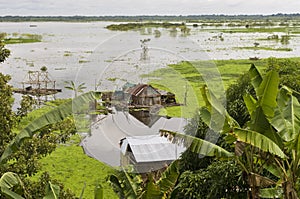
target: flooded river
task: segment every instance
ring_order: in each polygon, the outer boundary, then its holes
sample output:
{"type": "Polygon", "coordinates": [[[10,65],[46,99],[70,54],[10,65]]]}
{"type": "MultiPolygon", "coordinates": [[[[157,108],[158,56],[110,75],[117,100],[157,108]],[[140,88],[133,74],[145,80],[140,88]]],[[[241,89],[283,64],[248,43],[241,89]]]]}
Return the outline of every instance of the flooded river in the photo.
{"type": "MultiPolygon", "coordinates": [[[[36,43],[13,44],[5,46],[12,51],[7,61],[0,65],[0,71],[12,77],[11,84],[15,87],[21,87],[20,82],[24,80],[28,71],[38,71],[41,67],[46,66],[52,79],[56,81],[56,87],[63,89],[62,93],[57,94],[56,98],[67,98],[72,97],[72,92],[63,88],[66,81],[73,81],[78,84],[83,82],[87,86],[87,90],[120,90],[126,82],[135,83],[146,83],[147,79],[141,77],[141,75],[166,66],[171,63],[175,63],[185,60],[209,60],[232,59],[247,59],[251,57],[296,57],[300,55],[300,39],[299,35],[293,35],[287,45],[279,42],[263,40],[259,41],[260,45],[275,48],[290,48],[292,51],[282,51],[238,49],[242,47],[250,47],[260,38],[267,38],[271,33],[221,33],[216,30],[213,31],[191,27],[190,35],[184,35],[179,31],[171,31],[167,29],[146,28],[140,31],[132,31],[124,32],[108,30],[104,27],[112,23],[110,22],[72,23],[62,22],[36,22],[33,27],[28,21],[21,23],[0,23],[0,32],[24,34],[37,34],[42,36],[42,42],[36,43]],[[159,36],[154,34],[155,30],[160,32],[159,36]]],[[[116,112],[106,116],[97,124],[92,127],[91,135],[86,137],[81,143],[87,154],[112,166],[118,166],[120,162],[120,150],[119,141],[126,136],[149,135],[157,135],[160,128],[181,132],[187,122],[184,118],[171,118],[157,117],[151,125],[145,124],[127,112],[116,112]]],[[[280,36],[286,33],[274,33],[280,36]]],[[[20,95],[15,95],[16,99],[20,99],[20,95]]]]}

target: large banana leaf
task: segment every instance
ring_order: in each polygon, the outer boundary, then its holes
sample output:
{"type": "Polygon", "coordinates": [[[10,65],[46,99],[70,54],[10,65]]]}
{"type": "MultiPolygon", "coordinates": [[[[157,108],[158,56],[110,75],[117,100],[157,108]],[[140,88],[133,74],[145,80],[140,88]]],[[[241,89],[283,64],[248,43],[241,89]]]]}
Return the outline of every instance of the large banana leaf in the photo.
{"type": "Polygon", "coordinates": [[[279,146],[269,138],[260,133],[254,131],[236,128],[235,128],[233,132],[232,132],[238,139],[238,140],[249,144],[258,148],[262,150],[262,151],[269,152],[282,158],[286,158],[286,156],[279,146]]]}
{"type": "Polygon", "coordinates": [[[209,156],[226,157],[231,157],[234,155],[221,147],[217,145],[202,139],[187,135],[170,131],[161,129],[160,132],[162,136],[168,136],[174,144],[175,143],[180,144],[184,143],[191,151],[205,156],[209,156]]]}
{"type": "Polygon", "coordinates": [[[163,172],[161,177],[157,183],[159,186],[161,192],[165,194],[163,195],[169,194],[171,193],[177,182],[178,178],[180,175],[179,169],[178,166],[178,160],[177,160],[170,164],[168,168],[163,172]]]}
{"type": "Polygon", "coordinates": [[[155,182],[151,173],[149,173],[148,176],[147,183],[145,187],[145,191],[142,194],[140,198],[145,199],[163,199],[164,197],[163,193],[161,192],[160,188],[155,182]]]}
{"type": "Polygon", "coordinates": [[[278,106],[276,110],[275,111],[275,115],[273,119],[272,117],[271,123],[273,127],[277,130],[280,135],[285,141],[289,142],[293,140],[299,135],[300,127],[300,105],[296,97],[293,96],[291,90],[285,87],[283,87],[280,91],[277,98],[278,102],[278,106]]]}
{"type": "MultiPolygon", "coordinates": [[[[248,109],[251,114],[251,121],[249,122],[249,126],[252,131],[255,131],[264,135],[273,141],[281,148],[283,147],[282,140],[278,133],[274,131],[269,121],[269,119],[274,117],[275,108],[278,106],[276,101],[278,90],[279,81],[279,77],[278,73],[274,71],[268,72],[259,85],[259,87],[256,87],[256,93],[258,100],[256,101],[252,98],[245,96],[246,104],[248,109]]],[[[257,85],[255,84],[253,83],[253,85],[257,85]]],[[[256,80],[259,81],[261,80],[256,80]]]]}
{"type": "Polygon", "coordinates": [[[83,110],[83,108],[88,106],[83,106],[95,99],[96,95],[99,95],[99,93],[91,92],[87,92],[89,93],[82,94],[82,95],[75,98],[71,101],[65,103],[44,114],[38,118],[33,121],[23,129],[20,132],[15,138],[8,146],[5,150],[0,159],[0,163],[9,156],[16,151],[17,151],[20,146],[25,139],[32,138],[32,137],[37,131],[38,130],[50,124],[53,124],[59,122],[63,120],[67,117],[73,114],[83,110]]]}
{"type": "Polygon", "coordinates": [[[249,94],[247,94],[243,96],[244,101],[246,105],[248,111],[250,115],[251,116],[257,107],[257,101],[249,94]]]}
{"type": "Polygon", "coordinates": [[[57,199],[59,198],[60,188],[58,185],[54,185],[49,181],[46,187],[46,195],[42,198],[45,199],[57,199]]]}
{"type": "Polygon", "coordinates": [[[207,125],[212,129],[217,132],[220,132],[222,129],[225,122],[225,119],[226,111],[224,107],[220,102],[211,91],[206,88],[208,87],[204,85],[201,90],[202,97],[206,103],[206,107],[210,113],[209,123],[207,120],[207,125]]]}
{"type": "Polygon", "coordinates": [[[22,185],[22,181],[21,180],[18,176],[17,174],[11,172],[7,172],[3,174],[3,175],[0,179],[0,195],[2,199],[2,195],[7,197],[9,198],[20,199],[24,199],[23,197],[16,193],[11,190],[12,188],[16,186],[20,186],[22,185]]]}
{"type": "Polygon", "coordinates": [[[178,178],[180,174],[178,167],[178,159],[171,164],[169,166],[162,174],[160,178],[157,182],[154,181],[151,172],[148,176],[147,185],[145,191],[142,196],[143,199],[156,199],[169,198],[169,197],[173,190],[177,182],[178,178]]]}
{"type": "Polygon", "coordinates": [[[272,118],[274,115],[274,110],[277,105],[276,99],[277,97],[279,82],[279,76],[278,72],[274,71],[269,71],[263,79],[262,83],[260,85],[257,90],[258,103],[262,108],[264,112],[264,113],[268,118],[272,118]]]}
{"type": "Polygon", "coordinates": [[[215,96],[211,91],[207,90],[207,86],[203,86],[201,90],[202,97],[204,100],[206,104],[206,106],[201,108],[200,111],[200,115],[202,119],[209,127],[211,129],[217,132],[227,131],[233,127],[239,127],[239,125],[227,112],[224,106],[215,96]]]}
{"type": "Polygon", "coordinates": [[[259,71],[254,64],[251,64],[251,66],[248,73],[249,73],[251,80],[251,82],[253,86],[255,88],[256,94],[259,87],[263,80],[263,79],[259,71]]]}
{"type": "Polygon", "coordinates": [[[112,174],[108,176],[108,180],[113,187],[116,192],[118,193],[120,198],[136,199],[137,197],[138,199],[141,194],[141,178],[138,174],[132,173],[127,173],[126,169],[118,172],[116,174],[112,174]]]}

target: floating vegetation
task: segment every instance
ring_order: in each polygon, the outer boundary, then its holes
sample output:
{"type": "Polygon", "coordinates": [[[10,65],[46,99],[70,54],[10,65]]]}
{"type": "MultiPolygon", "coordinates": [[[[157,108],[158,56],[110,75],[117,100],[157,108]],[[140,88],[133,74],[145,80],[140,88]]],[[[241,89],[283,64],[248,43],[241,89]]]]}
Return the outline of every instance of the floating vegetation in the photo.
{"type": "Polygon", "coordinates": [[[165,22],[161,23],[149,22],[147,23],[128,23],[116,24],[112,24],[105,27],[108,29],[114,31],[121,31],[136,30],[138,29],[147,27],[148,28],[152,27],[159,28],[157,27],[168,28],[183,28],[187,26],[183,23],[171,23],[165,22]]]}
{"type": "Polygon", "coordinates": [[[297,28],[279,27],[275,27],[265,28],[259,27],[261,28],[241,28],[223,29],[218,30],[221,31],[225,33],[258,33],[270,33],[281,32],[285,33],[288,32],[293,33],[299,31],[299,29],[297,28]]]}
{"type": "Polygon", "coordinates": [[[272,40],[279,41],[279,35],[275,34],[274,34],[272,35],[271,35],[266,38],[259,38],[256,40],[272,40]]]}
{"type": "Polygon", "coordinates": [[[82,64],[83,63],[87,63],[91,61],[86,60],[79,60],[79,63],[82,64]]]}
{"type": "Polygon", "coordinates": [[[108,81],[115,82],[117,79],[118,78],[107,78],[108,81]]]}
{"type": "Polygon", "coordinates": [[[64,53],[65,58],[66,57],[71,56],[73,55],[70,53],[64,53]]]}
{"type": "Polygon", "coordinates": [[[253,46],[249,47],[237,47],[233,49],[244,50],[260,50],[275,51],[291,51],[294,49],[288,48],[280,48],[266,47],[256,46],[253,46]]]}
{"type": "Polygon", "coordinates": [[[62,68],[56,68],[53,70],[66,70],[66,68],[64,67],[60,67],[62,68]]]}
{"type": "Polygon", "coordinates": [[[11,34],[1,33],[5,35],[3,42],[6,44],[14,44],[27,43],[31,43],[40,42],[42,41],[42,37],[41,35],[33,34],[27,34],[29,33],[24,34],[14,33],[11,34]]]}
{"type": "Polygon", "coordinates": [[[155,38],[159,38],[161,36],[161,32],[158,30],[154,30],[154,36],[155,38]]]}
{"type": "Polygon", "coordinates": [[[34,67],[34,62],[32,61],[27,61],[26,64],[27,65],[30,67],[34,67]]]}

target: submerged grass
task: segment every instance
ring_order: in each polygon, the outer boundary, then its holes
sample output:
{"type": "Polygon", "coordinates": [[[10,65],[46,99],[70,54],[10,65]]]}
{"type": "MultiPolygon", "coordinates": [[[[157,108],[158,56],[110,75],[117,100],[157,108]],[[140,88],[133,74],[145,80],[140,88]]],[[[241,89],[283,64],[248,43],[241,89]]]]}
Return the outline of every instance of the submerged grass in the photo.
{"type": "Polygon", "coordinates": [[[298,33],[300,29],[295,27],[268,27],[264,28],[261,27],[257,28],[240,28],[224,29],[220,30],[225,33],[268,33],[281,32],[285,33],[288,32],[292,33],[297,34],[297,31],[298,33]]]}
{"type": "Polygon", "coordinates": [[[257,47],[251,46],[253,47],[237,47],[234,49],[243,50],[260,50],[275,51],[292,51],[292,49],[290,48],[277,48],[267,47],[263,47],[259,46],[257,47]]]}
{"type": "Polygon", "coordinates": [[[26,43],[30,43],[41,42],[42,40],[42,36],[37,34],[23,33],[24,34],[14,33],[10,34],[4,33],[0,33],[0,38],[2,38],[4,43],[7,44],[15,44],[26,43]]]}
{"type": "Polygon", "coordinates": [[[7,44],[14,44],[27,43],[31,43],[40,42],[42,41],[38,39],[24,38],[10,38],[8,39],[4,39],[4,43],[7,44]]]}

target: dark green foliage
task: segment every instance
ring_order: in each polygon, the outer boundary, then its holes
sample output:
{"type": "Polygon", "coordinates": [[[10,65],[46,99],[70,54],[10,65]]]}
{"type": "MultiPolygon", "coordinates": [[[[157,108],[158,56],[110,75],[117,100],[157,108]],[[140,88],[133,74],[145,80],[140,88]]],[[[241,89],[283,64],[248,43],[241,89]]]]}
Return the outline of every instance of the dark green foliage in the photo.
{"type": "Polygon", "coordinates": [[[0,63],[4,62],[9,55],[10,55],[10,51],[4,47],[4,43],[2,41],[4,40],[5,34],[6,33],[0,33],[0,63]]]}
{"type": "Polygon", "coordinates": [[[69,189],[65,189],[63,184],[55,180],[52,180],[48,173],[46,172],[44,173],[43,173],[37,182],[34,182],[26,180],[24,182],[26,189],[26,196],[25,194],[26,199],[32,199],[43,198],[46,194],[46,190],[48,185],[49,187],[49,182],[51,182],[51,184],[58,186],[60,190],[59,193],[59,198],[66,199],[73,199],[77,198],[69,189]]]}
{"type": "MultiPolygon", "coordinates": [[[[211,157],[204,157],[196,153],[191,152],[188,148],[181,156],[181,159],[179,163],[179,168],[181,172],[188,170],[194,171],[202,168],[206,168],[211,162],[214,159],[211,157]]],[[[208,129],[208,126],[202,121],[198,111],[185,128],[185,132],[186,134],[200,138],[205,138],[205,135],[208,129]]]]}
{"type": "Polygon", "coordinates": [[[17,114],[18,120],[22,119],[24,117],[30,112],[34,109],[34,105],[38,104],[37,103],[37,101],[30,96],[28,95],[24,95],[23,94],[22,99],[20,103],[20,107],[17,110],[17,114]]]}
{"type": "Polygon", "coordinates": [[[142,190],[143,190],[145,186],[143,183],[142,177],[138,174],[136,173],[132,173],[125,171],[117,171],[117,170],[112,174],[108,175],[107,180],[109,182],[113,189],[116,194],[122,199],[129,198],[133,198],[133,199],[142,194],[142,190]]]}
{"type": "Polygon", "coordinates": [[[185,171],[181,176],[179,180],[179,184],[177,185],[174,192],[175,198],[203,199],[205,198],[209,199],[222,198],[246,198],[246,186],[241,178],[241,169],[236,165],[234,161],[215,161],[205,169],[201,169],[197,171],[185,171]]]}
{"type": "Polygon", "coordinates": [[[251,84],[250,78],[248,74],[244,74],[238,79],[236,83],[231,85],[227,90],[226,92],[227,106],[227,110],[229,114],[230,115],[238,122],[240,126],[245,126],[246,122],[250,120],[250,116],[247,110],[243,97],[246,94],[250,94],[255,97],[255,92],[253,87],[251,84]]]}
{"type": "MultiPolygon", "coordinates": [[[[208,127],[202,120],[200,115],[198,111],[193,118],[190,121],[185,128],[185,133],[188,135],[194,136],[216,144],[220,146],[229,151],[231,150],[231,147],[227,144],[223,138],[223,136],[218,133],[214,132],[210,129],[208,127]]],[[[193,171],[200,169],[206,168],[214,159],[214,157],[203,156],[196,153],[190,151],[190,149],[187,149],[181,156],[181,160],[179,163],[179,167],[180,171],[190,170],[193,171]]]]}
{"type": "Polygon", "coordinates": [[[0,171],[0,173],[4,172],[9,171],[16,173],[21,176],[31,176],[35,174],[40,168],[38,160],[54,151],[58,143],[64,143],[68,140],[70,136],[76,132],[75,125],[73,119],[68,118],[62,122],[53,125],[49,125],[42,129],[31,139],[26,140],[20,147],[20,149],[15,153],[14,153],[10,159],[14,159],[17,161],[10,161],[6,164],[2,164],[0,171]]]}
{"type": "MultiPolygon", "coordinates": [[[[300,69],[300,63],[299,61],[295,61],[291,59],[283,59],[269,58],[268,61],[268,67],[267,71],[274,70],[278,72],[279,72],[280,78],[280,84],[283,85],[287,86],[298,92],[300,92],[300,72],[299,67],[300,69]]],[[[297,96],[298,100],[300,99],[300,95],[298,94],[294,94],[297,96]]]]}
{"type": "Polygon", "coordinates": [[[0,111],[0,127],[1,131],[0,136],[0,153],[1,155],[9,142],[15,135],[12,131],[15,121],[15,116],[12,110],[13,99],[12,96],[12,88],[8,83],[9,79],[10,81],[10,77],[1,73],[0,74],[0,104],[1,102],[0,111]]]}
{"type": "Polygon", "coordinates": [[[176,28],[187,29],[186,26],[180,23],[166,23],[168,22],[161,23],[149,22],[147,23],[134,23],[112,24],[106,27],[107,29],[111,30],[115,30],[124,31],[133,30],[146,27],[155,27],[172,28],[176,28]]]}

